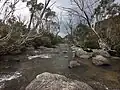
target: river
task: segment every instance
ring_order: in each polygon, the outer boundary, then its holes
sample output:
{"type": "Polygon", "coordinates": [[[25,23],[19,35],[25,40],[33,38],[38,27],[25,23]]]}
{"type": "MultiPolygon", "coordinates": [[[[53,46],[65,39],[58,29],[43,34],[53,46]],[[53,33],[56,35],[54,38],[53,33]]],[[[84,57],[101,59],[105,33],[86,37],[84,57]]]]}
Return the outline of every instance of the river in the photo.
{"type": "Polygon", "coordinates": [[[36,76],[36,75],[40,74],[44,72],[56,73],[59,74],[64,75],[69,78],[77,80],[82,81],[90,85],[96,90],[120,90],[120,60],[118,59],[110,59],[111,63],[111,66],[94,66],[91,62],[91,60],[81,60],[81,66],[77,68],[69,69],[68,66],[68,57],[67,59],[68,54],[63,51],[67,51],[68,49],[67,45],[63,44],[62,44],[60,45],[59,45],[55,48],[42,48],[35,50],[32,48],[30,48],[26,51],[19,55],[11,55],[1,56],[0,59],[0,90],[25,90],[25,88],[36,76]]]}

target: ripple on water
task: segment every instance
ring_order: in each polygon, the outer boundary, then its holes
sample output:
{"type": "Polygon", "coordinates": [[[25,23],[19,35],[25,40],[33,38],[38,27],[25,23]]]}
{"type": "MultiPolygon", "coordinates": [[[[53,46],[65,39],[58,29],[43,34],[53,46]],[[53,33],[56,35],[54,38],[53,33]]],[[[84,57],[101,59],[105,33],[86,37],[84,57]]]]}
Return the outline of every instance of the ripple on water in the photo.
{"type": "Polygon", "coordinates": [[[29,56],[28,57],[29,60],[36,58],[51,58],[51,55],[47,54],[41,54],[41,55],[29,56]]]}
{"type": "MultiPolygon", "coordinates": [[[[0,78],[0,83],[6,81],[10,81],[10,80],[18,78],[22,76],[20,72],[16,71],[16,72],[10,75],[1,75],[0,78]]],[[[4,86],[0,84],[0,88],[2,86],[4,86]]]]}

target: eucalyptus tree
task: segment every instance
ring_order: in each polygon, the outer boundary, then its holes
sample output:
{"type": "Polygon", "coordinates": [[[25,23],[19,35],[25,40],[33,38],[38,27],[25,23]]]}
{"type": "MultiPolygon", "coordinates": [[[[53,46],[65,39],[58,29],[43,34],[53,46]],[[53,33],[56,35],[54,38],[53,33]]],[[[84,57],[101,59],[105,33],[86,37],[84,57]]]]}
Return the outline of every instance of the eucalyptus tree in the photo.
{"type": "Polygon", "coordinates": [[[95,8],[94,13],[95,16],[97,21],[99,21],[103,20],[107,18],[114,17],[112,16],[119,15],[120,13],[120,4],[116,3],[115,4],[115,0],[99,0],[98,6],[95,8]]]}
{"type": "Polygon", "coordinates": [[[3,18],[2,22],[3,21],[4,22],[8,20],[9,18],[14,17],[14,13],[16,8],[16,5],[21,1],[19,0],[1,0],[0,2],[3,3],[0,8],[1,15],[3,18]]]}
{"type": "Polygon", "coordinates": [[[8,27],[10,28],[6,31],[8,32],[6,36],[0,39],[1,42],[7,41],[11,38],[11,34],[14,32],[13,25],[16,21],[16,19],[14,15],[15,9],[16,9],[16,5],[18,4],[20,0],[12,0],[14,1],[10,0],[4,0],[6,1],[1,0],[0,2],[3,3],[0,8],[1,14],[2,18],[3,16],[2,22],[5,24],[7,24],[11,26],[12,27],[8,27]]]}
{"type": "MultiPolygon", "coordinates": [[[[120,36],[115,34],[120,32],[118,30],[116,24],[114,24],[115,23],[117,23],[116,20],[114,23],[114,21],[114,19],[112,19],[114,17],[118,15],[120,15],[120,4],[115,2],[115,0],[99,0],[98,6],[96,7],[94,11],[94,15],[96,19],[97,22],[98,22],[104,20],[104,19],[108,19],[111,18],[111,20],[113,20],[113,21],[113,22],[109,22],[112,23],[113,23],[112,25],[109,25],[109,27],[107,27],[104,33],[104,37],[101,35],[103,38],[104,40],[105,38],[106,43],[108,43],[111,48],[112,48],[117,45],[118,45],[119,39],[116,38],[120,36]],[[112,29],[114,27],[117,29],[112,29]],[[116,40],[117,41],[114,40],[115,38],[116,40]]],[[[97,26],[100,24],[97,23],[97,25],[97,26]]]]}
{"type": "MultiPolygon", "coordinates": [[[[96,19],[95,14],[96,11],[94,10],[96,10],[95,7],[100,5],[99,4],[99,3],[101,0],[74,0],[70,0],[71,2],[72,7],[67,8],[65,7],[62,8],[69,13],[70,13],[77,17],[80,22],[80,23],[85,24],[92,30],[97,37],[98,39],[99,46],[103,49],[105,48],[110,49],[108,45],[107,46],[106,42],[103,41],[99,34],[95,29],[95,25],[97,21],[94,19],[96,19]],[[85,23],[82,22],[83,20],[84,22],[85,23]]],[[[102,0],[103,1],[109,1],[107,0],[102,0]]]]}
{"type": "MultiPolygon", "coordinates": [[[[35,31],[39,30],[40,29],[41,30],[42,28],[42,31],[38,34],[42,34],[40,35],[41,37],[43,33],[42,33],[43,29],[42,27],[43,25],[43,21],[45,16],[47,16],[46,13],[46,12],[49,13],[51,12],[47,10],[49,9],[48,5],[49,5],[51,0],[45,0],[45,1],[44,5],[43,3],[38,3],[38,0],[29,0],[31,1],[27,1],[27,6],[29,7],[29,11],[31,12],[29,23],[28,28],[30,30],[28,34],[21,44],[23,44],[29,37],[30,35],[31,37],[32,32],[35,31]],[[40,27],[39,29],[37,28],[40,27]],[[33,26],[32,24],[33,22],[33,26]]],[[[37,34],[37,32],[35,36],[36,38],[37,34]]]]}

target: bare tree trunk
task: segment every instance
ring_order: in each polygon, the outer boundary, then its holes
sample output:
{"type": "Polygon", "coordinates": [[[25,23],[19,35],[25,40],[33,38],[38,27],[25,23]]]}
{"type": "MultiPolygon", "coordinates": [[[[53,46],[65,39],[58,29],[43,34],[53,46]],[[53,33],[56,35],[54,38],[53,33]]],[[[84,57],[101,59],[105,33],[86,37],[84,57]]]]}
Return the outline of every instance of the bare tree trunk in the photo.
{"type": "Polygon", "coordinates": [[[32,12],[30,17],[30,21],[28,26],[28,30],[32,29],[31,28],[32,21],[34,16],[34,12],[32,12]]]}

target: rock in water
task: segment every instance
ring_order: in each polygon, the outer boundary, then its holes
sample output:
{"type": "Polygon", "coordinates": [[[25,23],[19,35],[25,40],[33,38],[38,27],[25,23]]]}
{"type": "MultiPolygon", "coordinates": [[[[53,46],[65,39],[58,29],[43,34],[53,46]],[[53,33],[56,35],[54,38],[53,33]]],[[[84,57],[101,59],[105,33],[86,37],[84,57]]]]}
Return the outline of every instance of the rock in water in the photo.
{"type": "Polygon", "coordinates": [[[25,90],[93,90],[92,87],[87,84],[83,82],[78,82],[80,81],[74,80],[74,81],[69,79],[62,75],[57,74],[53,74],[45,72],[46,73],[43,73],[39,75],[37,75],[37,77],[27,86],[25,90]]]}
{"type": "Polygon", "coordinates": [[[68,68],[69,67],[70,68],[74,68],[80,66],[80,65],[81,64],[76,61],[70,61],[69,64],[68,68]]]}
{"type": "Polygon", "coordinates": [[[94,49],[93,52],[93,56],[100,55],[101,55],[108,58],[110,57],[110,55],[107,51],[100,49],[94,49]]]}
{"type": "Polygon", "coordinates": [[[110,63],[107,58],[104,57],[100,55],[96,55],[98,56],[92,58],[92,63],[98,66],[101,65],[110,65],[110,63]]]}
{"type": "Polygon", "coordinates": [[[83,59],[90,59],[92,57],[92,53],[91,55],[89,54],[87,55],[81,55],[80,58],[83,59]]]}
{"type": "Polygon", "coordinates": [[[73,46],[71,48],[75,53],[76,56],[79,57],[82,55],[87,55],[88,53],[81,48],[80,48],[73,46]]]}
{"type": "Polygon", "coordinates": [[[84,51],[89,52],[93,52],[93,50],[89,48],[85,48],[84,51]]]}

